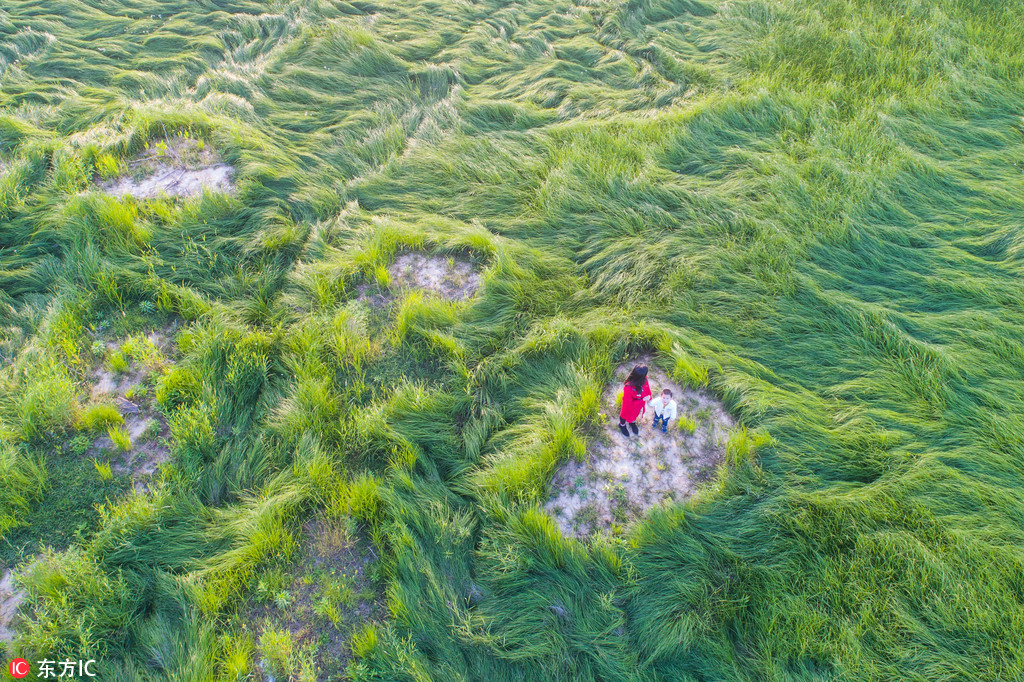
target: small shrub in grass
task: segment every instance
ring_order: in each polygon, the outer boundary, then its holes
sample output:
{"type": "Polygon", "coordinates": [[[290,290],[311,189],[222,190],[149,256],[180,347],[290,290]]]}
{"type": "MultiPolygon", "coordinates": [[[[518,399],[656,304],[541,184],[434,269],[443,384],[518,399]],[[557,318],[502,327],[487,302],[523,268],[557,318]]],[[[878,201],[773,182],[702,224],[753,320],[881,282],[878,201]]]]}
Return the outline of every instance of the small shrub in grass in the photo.
{"type": "Polygon", "coordinates": [[[283,590],[274,595],[273,603],[278,610],[286,610],[292,605],[294,600],[290,592],[286,590],[283,590]]]}
{"type": "Polygon", "coordinates": [[[96,171],[103,180],[108,180],[118,175],[120,169],[120,165],[116,157],[108,153],[102,153],[95,159],[95,165],[96,171]]]}
{"type": "Polygon", "coordinates": [[[273,677],[288,679],[294,674],[296,668],[294,659],[295,651],[295,644],[291,631],[268,624],[260,638],[260,650],[265,668],[273,677]]]}
{"type": "Polygon", "coordinates": [[[186,404],[190,404],[199,398],[202,388],[199,378],[195,372],[186,366],[178,366],[171,369],[157,379],[155,390],[155,396],[158,403],[166,410],[171,410],[186,404]]]}
{"type": "Polygon", "coordinates": [[[221,654],[219,662],[224,674],[222,678],[230,681],[248,679],[252,669],[252,659],[255,648],[251,633],[225,635],[221,643],[221,654]]]}
{"type": "Polygon", "coordinates": [[[376,266],[374,270],[374,278],[379,287],[384,288],[388,287],[391,282],[391,276],[387,267],[380,265],[382,266],[376,266]]]}
{"type": "Polygon", "coordinates": [[[0,442],[0,537],[6,537],[9,530],[23,524],[27,514],[31,511],[32,503],[41,497],[46,478],[46,470],[43,462],[33,460],[21,451],[7,444],[0,442]]]}
{"type": "Polygon", "coordinates": [[[49,433],[66,430],[77,420],[78,405],[75,386],[63,367],[56,365],[37,369],[27,386],[22,391],[18,407],[19,427],[19,434],[23,440],[30,441],[39,440],[49,433]]]}
{"type": "Polygon", "coordinates": [[[84,163],[77,153],[72,151],[55,154],[53,172],[53,183],[58,190],[64,192],[76,192],[86,185],[88,177],[84,163]]]}
{"type": "Polygon", "coordinates": [[[28,651],[60,653],[65,656],[82,651],[103,651],[108,644],[131,626],[136,616],[138,600],[121,572],[107,573],[96,559],[85,549],[74,546],[65,552],[48,554],[28,568],[22,578],[30,602],[34,608],[22,626],[20,644],[28,651]]]}
{"type": "Polygon", "coordinates": [[[108,370],[116,374],[122,374],[128,371],[129,367],[129,361],[125,354],[120,350],[114,350],[109,355],[107,359],[106,366],[108,370]]]}
{"type": "Polygon", "coordinates": [[[65,454],[76,458],[84,455],[92,446],[93,439],[91,435],[86,433],[77,433],[79,434],[65,440],[60,446],[60,450],[65,454]]]}
{"type": "Polygon", "coordinates": [[[108,436],[115,445],[124,452],[130,452],[132,449],[132,444],[127,430],[123,427],[108,427],[107,432],[108,436]]]}
{"type": "Polygon", "coordinates": [[[123,425],[124,421],[122,416],[114,405],[100,403],[91,405],[79,412],[77,425],[79,430],[90,431],[102,428],[115,427],[123,425]]]}
{"type": "Polygon", "coordinates": [[[111,480],[113,476],[111,465],[109,462],[101,462],[94,458],[92,461],[97,472],[102,480],[107,481],[111,480]]]}
{"type": "Polygon", "coordinates": [[[197,472],[204,463],[211,460],[216,456],[218,445],[212,417],[205,409],[198,407],[186,407],[175,412],[169,420],[169,427],[172,445],[172,452],[186,471],[197,472]]]}
{"type": "Polygon", "coordinates": [[[379,641],[377,626],[373,623],[366,623],[354,632],[351,637],[351,649],[354,656],[358,658],[365,658],[371,654],[377,648],[379,641]]]}
{"type": "Polygon", "coordinates": [[[680,414],[678,417],[678,427],[681,432],[688,434],[693,434],[696,430],[698,426],[697,422],[686,414],[680,414]]]}

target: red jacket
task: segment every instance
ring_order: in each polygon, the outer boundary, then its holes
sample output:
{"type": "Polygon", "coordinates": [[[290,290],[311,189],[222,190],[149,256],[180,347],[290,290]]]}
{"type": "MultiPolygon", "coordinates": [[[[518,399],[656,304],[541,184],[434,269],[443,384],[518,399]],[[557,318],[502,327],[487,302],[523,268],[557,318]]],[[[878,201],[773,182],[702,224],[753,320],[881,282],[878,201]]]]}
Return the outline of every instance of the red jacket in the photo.
{"type": "Polygon", "coordinates": [[[648,382],[646,378],[642,390],[638,393],[634,387],[628,383],[624,385],[623,393],[622,408],[620,414],[621,418],[630,423],[636,421],[640,415],[644,413],[646,404],[644,399],[652,395],[648,382]]]}

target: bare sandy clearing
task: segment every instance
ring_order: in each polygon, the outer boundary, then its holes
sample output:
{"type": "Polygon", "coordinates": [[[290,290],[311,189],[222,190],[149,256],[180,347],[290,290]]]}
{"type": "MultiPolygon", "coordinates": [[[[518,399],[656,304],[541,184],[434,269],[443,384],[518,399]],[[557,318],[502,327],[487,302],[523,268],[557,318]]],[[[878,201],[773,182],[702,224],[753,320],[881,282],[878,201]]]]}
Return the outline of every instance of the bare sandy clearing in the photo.
{"type": "Polygon", "coordinates": [[[455,257],[432,254],[420,251],[412,251],[399,254],[387,269],[390,282],[389,287],[376,289],[371,285],[365,284],[359,287],[359,299],[380,308],[393,300],[392,291],[421,290],[435,293],[447,300],[460,301],[473,297],[480,285],[480,274],[477,268],[472,262],[455,257]]]}
{"type": "Polygon", "coordinates": [[[480,277],[472,263],[457,258],[416,252],[410,252],[399,255],[388,269],[393,285],[401,289],[417,288],[434,292],[449,300],[464,300],[472,296],[478,288],[480,277]]]}
{"type": "Polygon", "coordinates": [[[169,433],[166,421],[158,411],[148,385],[153,375],[167,364],[166,356],[174,352],[174,345],[170,337],[177,326],[173,325],[165,329],[153,331],[145,336],[136,336],[105,343],[108,353],[116,353],[131,345],[130,352],[125,354],[130,360],[125,371],[115,373],[105,364],[101,364],[91,373],[95,381],[91,391],[93,401],[110,403],[118,410],[124,421],[123,427],[128,434],[133,448],[128,452],[121,451],[107,435],[100,435],[94,441],[91,449],[94,454],[120,452],[120,456],[110,461],[112,470],[115,474],[132,476],[137,492],[145,488],[145,483],[171,455],[165,441],[169,433]]]}
{"type": "MultiPolygon", "coordinates": [[[[160,465],[170,459],[170,453],[165,441],[170,432],[162,416],[156,415],[150,416],[147,409],[145,414],[124,414],[124,428],[128,432],[132,445],[132,450],[123,454],[120,459],[111,462],[113,472],[119,475],[129,475],[133,476],[135,491],[142,491],[145,487],[145,481],[156,473],[160,465]]],[[[94,443],[95,447],[110,450],[116,448],[108,436],[100,436],[94,443]]]]}
{"type": "Polygon", "coordinates": [[[639,421],[640,435],[627,440],[618,430],[618,396],[625,379],[635,362],[619,365],[603,396],[608,419],[589,449],[587,461],[569,461],[556,472],[550,484],[549,501],[545,506],[567,536],[584,536],[596,532],[619,532],[657,504],[682,501],[691,496],[701,482],[709,479],[725,454],[725,445],[736,423],[717,400],[704,390],[679,387],[654,365],[647,376],[655,397],[665,388],[669,388],[678,404],[678,417],[669,426],[667,435],[652,428],[653,413],[650,407],[639,421]]]}
{"type": "Polygon", "coordinates": [[[105,185],[104,190],[114,196],[130,195],[141,199],[154,198],[162,195],[192,197],[202,194],[205,189],[212,192],[232,193],[235,189],[231,180],[234,168],[226,164],[219,164],[202,169],[190,170],[166,166],[144,179],[137,181],[129,177],[124,177],[114,183],[105,185]]]}
{"type": "MultiPolygon", "coordinates": [[[[127,372],[113,372],[103,363],[99,364],[92,372],[92,376],[95,381],[90,392],[94,400],[117,395],[124,396],[133,389],[141,385],[156,367],[132,362],[127,372]]],[[[172,353],[174,347],[170,337],[176,330],[176,325],[171,325],[167,329],[152,331],[145,336],[145,340],[157,351],[163,354],[172,353]]],[[[108,351],[117,351],[121,349],[125,339],[113,341],[107,341],[104,345],[108,351]]]]}
{"type": "Polygon", "coordinates": [[[234,193],[233,175],[234,168],[220,160],[219,156],[202,142],[189,138],[173,137],[165,141],[153,141],[140,156],[129,164],[132,172],[119,178],[100,184],[101,189],[114,196],[130,195],[142,199],[154,198],[162,195],[169,196],[195,197],[206,191],[229,193],[234,193]]]}
{"type": "Polygon", "coordinates": [[[9,569],[4,571],[0,583],[0,641],[13,641],[15,633],[11,626],[19,607],[26,596],[24,591],[15,586],[13,572],[9,569]]]}

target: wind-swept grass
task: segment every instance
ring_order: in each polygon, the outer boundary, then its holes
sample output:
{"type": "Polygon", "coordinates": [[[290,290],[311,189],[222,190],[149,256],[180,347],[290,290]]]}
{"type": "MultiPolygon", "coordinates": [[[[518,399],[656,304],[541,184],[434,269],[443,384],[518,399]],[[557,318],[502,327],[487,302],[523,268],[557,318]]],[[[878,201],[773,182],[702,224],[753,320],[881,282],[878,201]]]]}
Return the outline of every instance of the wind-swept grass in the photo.
{"type": "Polygon", "coordinates": [[[348,672],[353,679],[622,680],[1016,679],[1024,677],[1024,447],[1024,328],[1022,276],[1024,11],[1018,2],[877,0],[627,0],[608,2],[349,3],[332,0],[197,2],[44,0],[0,6],[0,533],[5,561],[35,556],[41,543],[56,545],[26,573],[25,624],[8,654],[100,659],[110,679],[238,679],[264,659],[282,673],[318,675],[282,631],[254,639],[236,612],[268,565],[293,552],[311,515],[359,518],[379,555],[388,620],[356,630],[348,672]],[[678,382],[716,393],[741,424],[717,478],[687,503],[654,510],[625,537],[588,541],[564,538],[541,511],[550,474],[564,459],[584,457],[613,367],[644,354],[678,382]],[[100,431],[122,434],[118,411],[88,400],[99,364],[126,376],[137,366],[153,373],[155,403],[167,425],[170,460],[149,490],[135,494],[126,475],[101,481],[89,450],[100,431]],[[186,137],[234,167],[235,193],[144,200],[108,197],[96,182],[139,171],[139,155],[186,137]],[[414,290],[388,299],[389,265],[408,249],[472,260],[482,275],[478,293],[457,305],[414,290]],[[173,364],[145,338],[175,319],[173,364]]]}
{"type": "Polygon", "coordinates": [[[2,486],[0,494],[0,535],[6,536],[11,529],[27,523],[33,503],[41,497],[46,480],[46,469],[42,462],[33,461],[28,455],[6,444],[0,447],[0,482],[2,486]]]}

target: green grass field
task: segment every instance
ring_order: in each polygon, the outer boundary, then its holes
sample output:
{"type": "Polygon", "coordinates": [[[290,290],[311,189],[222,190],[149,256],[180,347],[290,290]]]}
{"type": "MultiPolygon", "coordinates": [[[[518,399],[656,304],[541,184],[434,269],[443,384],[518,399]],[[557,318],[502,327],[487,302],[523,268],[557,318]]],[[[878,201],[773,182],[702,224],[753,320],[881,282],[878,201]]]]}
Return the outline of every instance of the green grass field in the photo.
{"type": "Polygon", "coordinates": [[[21,571],[25,596],[14,642],[0,643],[0,654],[31,659],[95,658],[103,680],[329,679],[439,681],[1024,680],[1024,30],[1020,0],[407,0],[0,0],[0,561],[21,571]],[[763,446],[736,448],[701,494],[612,536],[567,540],[542,510],[554,468],[586,447],[614,366],[646,353],[679,382],[708,386],[763,446]],[[146,358],[112,354],[106,343],[173,328],[167,361],[132,388],[157,416],[169,457],[139,493],[115,465],[124,453],[98,445],[118,418],[89,394],[98,367],[129,374],[146,358]],[[182,136],[233,166],[235,193],[148,200],[107,196],[100,182],[130,172],[140,153],[182,136]],[[409,292],[382,306],[365,301],[366,291],[387,291],[389,264],[405,249],[471,262],[482,274],[477,295],[457,303],[409,292]],[[327,540],[309,540],[312,526],[338,530],[327,540]]]}

